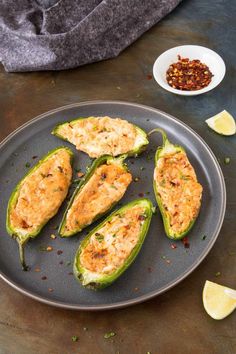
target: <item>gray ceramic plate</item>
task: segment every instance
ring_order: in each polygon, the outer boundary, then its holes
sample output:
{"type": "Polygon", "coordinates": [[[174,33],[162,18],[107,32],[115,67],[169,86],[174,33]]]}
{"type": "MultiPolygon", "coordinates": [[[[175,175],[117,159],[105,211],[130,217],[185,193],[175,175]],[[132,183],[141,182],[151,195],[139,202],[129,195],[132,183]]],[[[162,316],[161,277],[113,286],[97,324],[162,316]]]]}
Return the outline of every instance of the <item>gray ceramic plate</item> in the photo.
{"type": "MultiPolygon", "coordinates": [[[[0,273],[2,278],[13,287],[24,294],[48,304],[71,309],[95,310],[117,308],[141,302],[164,292],[180,282],[196,268],[206,256],[215,242],[224,218],[226,198],[224,181],[222,173],[215,157],[207,145],[193,130],[177,119],[155,109],[141,105],[123,102],[107,101],[97,101],[75,104],[60,108],[44,114],[30,121],[18,129],[4,140],[0,146],[0,194],[1,202],[0,225],[1,234],[0,241],[0,273]],[[148,131],[158,127],[165,129],[171,141],[184,146],[193,165],[204,190],[201,211],[194,227],[189,234],[190,247],[186,249],[181,241],[175,243],[170,240],[165,236],[161,218],[159,212],[153,217],[150,229],[141,251],[132,266],[111,286],[99,292],[83,289],[72,274],[72,265],[75,252],[88,229],[74,237],[67,239],[57,237],[54,241],[49,235],[57,234],[55,228],[59,223],[66,205],[64,204],[57,215],[46,226],[38,237],[26,245],[26,260],[31,269],[28,273],[21,270],[18,257],[18,248],[16,242],[8,236],[5,230],[5,216],[8,199],[14,187],[27,171],[26,163],[35,164],[39,158],[55,147],[62,145],[73,146],[51,135],[51,131],[56,124],[79,117],[87,117],[92,115],[99,116],[108,115],[112,117],[122,117],[148,131]],[[44,246],[52,246],[54,251],[48,252],[41,251],[44,246]],[[171,248],[174,243],[178,247],[175,249],[171,248]],[[201,239],[206,234],[206,240],[201,239]]],[[[133,182],[122,200],[121,205],[143,195],[149,197],[156,205],[152,187],[152,181],[154,162],[154,152],[161,139],[160,135],[152,135],[148,150],[136,159],[129,159],[128,164],[134,177],[140,177],[139,182],[133,182]]],[[[73,149],[75,153],[74,168],[81,168],[83,172],[90,161],[87,155],[73,149]]]]}

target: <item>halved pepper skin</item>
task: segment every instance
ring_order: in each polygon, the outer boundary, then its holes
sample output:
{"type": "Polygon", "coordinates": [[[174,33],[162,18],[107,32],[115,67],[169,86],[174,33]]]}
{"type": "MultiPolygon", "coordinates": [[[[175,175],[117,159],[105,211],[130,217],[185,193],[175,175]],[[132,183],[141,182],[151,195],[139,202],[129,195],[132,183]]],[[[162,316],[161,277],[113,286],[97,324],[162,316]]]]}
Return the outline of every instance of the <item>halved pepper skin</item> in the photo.
{"type": "MultiPolygon", "coordinates": [[[[194,218],[192,220],[184,231],[177,233],[171,229],[170,218],[168,214],[163,205],[163,203],[159,193],[157,184],[155,180],[155,176],[154,175],[153,185],[154,191],[158,206],[162,216],[165,232],[168,238],[175,240],[179,240],[183,238],[183,237],[187,235],[193,226],[196,220],[198,215],[194,218]]],[[[153,133],[154,132],[160,132],[162,135],[163,141],[163,145],[157,148],[155,155],[155,167],[157,167],[158,160],[166,155],[173,154],[180,152],[182,152],[186,154],[185,150],[182,146],[173,144],[169,141],[165,132],[161,129],[157,128],[150,132],[149,135],[153,133]]]]}
{"type": "MultiPolygon", "coordinates": [[[[120,154],[119,155],[126,154],[130,157],[133,156],[137,156],[143,152],[146,148],[149,143],[147,135],[147,133],[142,129],[138,126],[129,122],[131,124],[135,127],[137,133],[137,137],[138,137],[136,146],[131,150],[130,151],[126,151],[120,154]]],[[[84,120],[92,118],[99,118],[97,117],[80,117],[71,121],[65,122],[61,124],[56,125],[52,132],[52,135],[57,136],[57,137],[62,139],[71,143],[67,138],[60,133],[60,129],[64,126],[68,124],[72,125],[70,126],[76,125],[76,123],[82,120],[84,120]]],[[[100,158],[102,155],[96,157],[100,158]]],[[[95,156],[89,156],[93,158],[95,156]]],[[[118,154],[117,155],[114,156],[118,156],[118,154]]],[[[102,118],[104,117],[99,117],[102,118]]]]}
{"type": "MultiPolygon", "coordinates": [[[[28,268],[25,263],[24,248],[27,242],[31,238],[35,238],[39,234],[41,230],[45,225],[56,213],[58,209],[56,211],[50,218],[45,220],[42,224],[33,231],[22,231],[16,230],[12,224],[11,219],[11,213],[13,209],[16,205],[20,194],[21,188],[26,180],[40,167],[54,155],[56,155],[60,150],[64,150],[69,156],[70,166],[72,165],[73,157],[73,152],[69,148],[61,146],[57,148],[50,151],[32,168],[28,172],[23,178],[16,186],[11,194],[8,204],[7,210],[6,225],[6,229],[8,233],[12,237],[17,240],[19,246],[20,260],[23,270],[27,270],[28,268]]],[[[69,186],[71,181],[68,183],[68,187],[66,193],[67,194],[69,186]]],[[[71,175],[72,173],[72,167],[71,169],[71,175]]],[[[61,203],[62,205],[63,199],[61,203]]]]}
{"type": "Polygon", "coordinates": [[[132,201],[119,209],[115,211],[110,215],[100,224],[89,233],[82,242],[79,248],[76,253],[74,261],[74,266],[73,268],[76,279],[79,280],[84,287],[94,290],[99,290],[104,288],[110,285],[122,275],[126,270],[133,262],[137,256],[140,251],[145,239],[148,232],[153,212],[153,206],[150,200],[145,198],[132,201]],[[114,217],[119,216],[121,219],[126,210],[139,206],[145,209],[144,215],[145,216],[139,232],[138,240],[130,253],[124,261],[123,264],[112,273],[110,274],[99,274],[90,271],[82,266],[81,261],[81,254],[86,247],[89,243],[92,236],[97,233],[105,224],[110,222],[114,217]]]}
{"type": "Polygon", "coordinates": [[[105,155],[101,157],[94,160],[91,165],[88,171],[82,179],[76,188],[69,202],[59,227],[58,231],[61,237],[70,237],[83,230],[84,228],[100,218],[115,206],[123,196],[112,203],[110,207],[102,213],[98,213],[90,222],[83,225],[79,225],[71,231],[66,230],[66,224],[69,211],[73,205],[75,199],[79,194],[87,183],[89,182],[91,178],[99,167],[103,165],[117,164],[119,166],[125,171],[128,172],[127,166],[124,162],[128,155],[124,154],[119,156],[120,157],[115,158],[109,155],[105,155]]]}

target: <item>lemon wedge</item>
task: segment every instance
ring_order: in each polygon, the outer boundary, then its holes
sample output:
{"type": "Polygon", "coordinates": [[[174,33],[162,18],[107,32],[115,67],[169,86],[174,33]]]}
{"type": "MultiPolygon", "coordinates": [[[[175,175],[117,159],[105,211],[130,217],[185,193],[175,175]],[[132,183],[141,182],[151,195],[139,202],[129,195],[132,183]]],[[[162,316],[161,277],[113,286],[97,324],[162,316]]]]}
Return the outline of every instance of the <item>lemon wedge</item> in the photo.
{"type": "Polygon", "coordinates": [[[234,135],[236,132],[236,126],[235,121],[231,114],[230,114],[225,110],[223,110],[223,111],[212,117],[206,120],[206,122],[211,129],[220,134],[228,136],[230,135],[234,135]]]}
{"type": "Polygon", "coordinates": [[[211,317],[217,320],[223,319],[233,312],[236,307],[236,290],[234,290],[207,280],[204,287],[203,292],[203,304],[206,311],[211,317]]]}

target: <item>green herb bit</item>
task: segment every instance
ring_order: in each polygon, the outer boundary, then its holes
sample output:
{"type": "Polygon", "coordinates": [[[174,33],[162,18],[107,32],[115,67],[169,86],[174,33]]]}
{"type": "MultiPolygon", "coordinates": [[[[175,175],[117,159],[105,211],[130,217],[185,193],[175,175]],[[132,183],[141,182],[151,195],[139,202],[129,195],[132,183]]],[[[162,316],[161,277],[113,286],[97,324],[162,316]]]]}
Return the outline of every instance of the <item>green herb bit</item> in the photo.
{"type": "Polygon", "coordinates": [[[215,275],[217,277],[221,275],[221,272],[216,272],[215,275]]]}
{"type": "Polygon", "coordinates": [[[225,164],[229,164],[230,162],[230,158],[229,157],[225,157],[224,162],[225,164]]]}
{"type": "Polygon", "coordinates": [[[118,235],[115,234],[113,234],[112,237],[114,238],[118,235]]]}
{"type": "Polygon", "coordinates": [[[166,256],[162,255],[164,256],[161,256],[162,259],[166,259],[166,256]]]}
{"type": "Polygon", "coordinates": [[[67,261],[66,264],[66,266],[70,266],[71,265],[71,261],[67,261]]]}
{"type": "Polygon", "coordinates": [[[25,165],[26,168],[29,168],[31,165],[28,161],[25,165]]]}
{"type": "Polygon", "coordinates": [[[203,240],[205,240],[207,236],[205,235],[204,235],[200,238],[203,240]]]}
{"type": "Polygon", "coordinates": [[[72,336],[71,338],[73,342],[77,342],[79,338],[78,336],[72,336]]]}
{"type": "Polygon", "coordinates": [[[142,171],[145,170],[145,167],[140,167],[141,172],[142,171]]]}
{"type": "Polygon", "coordinates": [[[95,233],[95,237],[98,242],[102,242],[104,239],[104,235],[103,235],[99,233],[95,233]]]}
{"type": "Polygon", "coordinates": [[[113,185],[110,186],[110,187],[116,190],[118,189],[113,185]]]}
{"type": "Polygon", "coordinates": [[[105,333],[104,336],[105,339],[108,339],[115,336],[117,334],[114,332],[107,332],[109,333],[105,333]]]}
{"type": "Polygon", "coordinates": [[[183,180],[190,180],[190,177],[188,176],[181,175],[183,176],[179,177],[183,180]]]}
{"type": "Polygon", "coordinates": [[[152,207],[152,212],[154,215],[157,211],[156,207],[152,207]]]}
{"type": "Polygon", "coordinates": [[[166,180],[164,179],[160,182],[160,186],[164,187],[166,183],[166,180]]]}

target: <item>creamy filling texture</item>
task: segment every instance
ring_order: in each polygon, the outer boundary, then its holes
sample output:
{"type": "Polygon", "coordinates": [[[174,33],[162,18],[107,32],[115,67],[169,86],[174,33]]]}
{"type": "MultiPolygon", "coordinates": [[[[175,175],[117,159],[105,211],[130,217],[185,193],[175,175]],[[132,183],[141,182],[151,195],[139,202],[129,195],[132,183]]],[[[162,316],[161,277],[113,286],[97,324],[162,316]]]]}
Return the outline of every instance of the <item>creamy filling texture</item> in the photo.
{"type": "Polygon", "coordinates": [[[154,173],[154,178],[156,183],[157,191],[162,201],[165,211],[170,219],[170,225],[173,232],[180,233],[185,231],[193,220],[198,215],[201,203],[202,187],[198,182],[195,172],[188,159],[186,153],[182,152],[166,155],[158,160],[154,173]]]}
{"type": "Polygon", "coordinates": [[[121,267],[125,262],[131,253],[133,249],[138,243],[142,226],[146,217],[145,214],[145,208],[138,206],[134,206],[131,208],[126,210],[121,214],[113,216],[111,220],[106,222],[100,229],[91,236],[88,244],[82,251],[80,257],[81,266],[89,271],[98,273],[102,275],[109,275],[121,267]]]}
{"type": "Polygon", "coordinates": [[[92,176],[75,198],[66,216],[65,229],[65,233],[69,233],[74,230],[77,230],[87,225],[91,224],[95,217],[99,214],[106,212],[113,204],[121,199],[132,180],[131,174],[125,170],[122,166],[115,164],[103,164],[97,168],[92,176]]]}
{"type": "Polygon", "coordinates": [[[32,232],[38,229],[39,226],[43,224],[56,214],[67,194],[72,175],[72,170],[70,162],[70,156],[68,152],[64,150],[59,150],[45,161],[30,175],[26,177],[21,186],[16,204],[11,210],[10,215],[10,222],[15,230],[22,230],[22,232],[32,232]]]}
{"type": "Polygon", "coordinates": [[[125,120],[118,118],[114,119],[106,116],[107,117],[92,117],[79,120],[75,123],[68,123],[64,124],[58,129],[57,133],[75,145],[77,149],[87,153],[90,157],[95,158],[107,154],[114,156],[129,152],[134,149],[137,133],[135,126],[125,120]]]}

